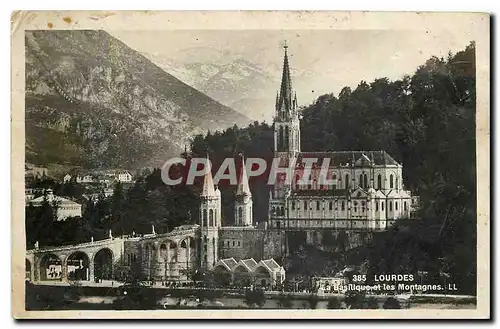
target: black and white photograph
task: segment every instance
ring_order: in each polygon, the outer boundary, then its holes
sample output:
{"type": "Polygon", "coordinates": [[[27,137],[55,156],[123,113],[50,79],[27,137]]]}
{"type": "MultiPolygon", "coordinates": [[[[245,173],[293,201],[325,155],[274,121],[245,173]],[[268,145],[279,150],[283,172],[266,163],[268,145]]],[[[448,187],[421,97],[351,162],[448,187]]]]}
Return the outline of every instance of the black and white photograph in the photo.
{"type": "Polygon", "coordinates": [[[13,33],[13,122],[13,168],[14,281],[13,300],[20,299],[14,312],[19,318],[75,317],[124,316],[148,318],[147,314],[133,311],[154,311],[154,318],[199,317],[201,309],[207,317],[253,317],[251,311],[270,311],[265,317],[344,318],[385,317],[430,319],[442,317],[489,318],[489,296],[489,15],[468,13],[376,13],[224,12],[204,13],[20,12],[18,17],[24,25],[13,33]]]}

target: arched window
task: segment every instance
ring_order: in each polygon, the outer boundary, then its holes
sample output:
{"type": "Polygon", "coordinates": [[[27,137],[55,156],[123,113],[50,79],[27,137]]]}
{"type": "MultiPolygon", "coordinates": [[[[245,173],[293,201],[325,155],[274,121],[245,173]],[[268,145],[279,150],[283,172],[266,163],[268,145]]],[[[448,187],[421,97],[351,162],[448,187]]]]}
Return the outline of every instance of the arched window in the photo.
{"type": "Polygon", "coordinates": [[[345,209],[345,201],[342,201],[341,206],[341,210],[344,211],[345,209]]]}
{"type": "Polygon", "coordinates": [[[363,176],[364,175],[360,174],[359,179],[359,185],[362,189],[363,187],[363,176]]]}
{"type": "Polygon", "coordinates": [[[354,212],[357,212],[357,202],[354,202],[354,212]]]}
{"type": "Polygon", "coordinates": [[[389,211],[392,211],[392,201],[390,201],[389,204],[389,211]]]}
{"type": "Polygon", "coordinates": [[[320,203],[318,200],[316,203],[316,210],[320,210],[320,203]]]}
{"type": "Polygon", "coordinates": [[[391,189],[394,188],[394,179],[392,178],[394,178],[392,174],[390,176],[390,187],[391,189]]]}
{"type": "Polygon", "coordinates": [[[363,182],[364,188],[366,188],[368,187],[368,181],[367,174],[364,174],[364,184],[363,182]]]}
{"type": "Polygon", "coordinates": [[[292,210],[295,210],[295,201],[292,201],[292,205],[291,203],[292,207],[292,210]]]}
{"type": "Polygon", "coordinates": [[[304,210],[307,210],[308,205],[306,200],[304,200],[304,210]]]}
{"type": "Polygon", "coordinates": [[[207,210],[205,209],[203,209],[203,219],[202,226],[205,227],[207,226],[207,210]]]}
{"type": "Polygon", "coordinates": [[[243,216],[243,211],[242,207],[239,207],[238,210],[238,218],[240,223],[242,222],[243,216]]]}
{"type": "Polygon", "coordinates": [[[349,175],[347,173],[345,176],[345,188],[348,189],[350,185],[349,179],[349,175]]]}
{"type": "Polygon", "coordinates": [[[209,226],[212,227],[214,226],[214,216],[213,209],[210,209],[209,212],[209,226]]]}
{"type": "Polygon", "coordinates": [[[375,210],[378,211],[379,209],[379,205],[378,201],[376,201],[375,206],[375,210]]]}
{"type": "Polygon", "coordinates": [[[333,208],[333,204],[331,200],[329,203],[329,210],[331,211],[333,208]]]}
{"type": "Polygon", "coordinates": [[[384,211],[384,202],[381,202],[381,210],[384,211]]]}
{"type": "Polygon", "coordinates": [[[284,207],[281,207],[281,216],[285,216],[285,211],[284,207]]]}
{"type": "Polygon", "coordinates": [[[398,203],[396,200],[395,205],[395,209],[397,212],[398,208],[398,203]]]}
{"type": "Polygon", "coordinates": [[[278,144],[278,150],[280,150],[280,152],[283,148],[283,139],[284,137],[283,126],[280,126],[279,130],[278,139],[277,138],[278,144]]]}
{"type": "Polygon", "coordinates": [[[407,209],[407,204],[405,200],[403,204],[404,206],[404,210],[406,213],[407,209]]]}
{"type": "Polygon", "coordinates": [[[382,189],[382,178],[380,174],[378,174],[377,181],[377,189],[382,189]]]}
{"type": "Polygon", "coordinates": [[[284,150],[289,150],[289,129],[288,125],[285,129],[284,144],[284,150]]]}

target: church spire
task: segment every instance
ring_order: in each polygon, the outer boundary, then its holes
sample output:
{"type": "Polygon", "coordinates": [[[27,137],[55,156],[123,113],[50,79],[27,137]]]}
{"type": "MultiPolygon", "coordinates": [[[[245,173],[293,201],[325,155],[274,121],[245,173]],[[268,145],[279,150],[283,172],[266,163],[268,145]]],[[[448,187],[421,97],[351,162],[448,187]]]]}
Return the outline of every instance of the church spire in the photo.
{"type": "Polygon", "coordinates": [[[240,174],[238,178],[238,183],[236,195],[239,196],[250,196],[251,194],[249,187],[248,181],[248,177],[246,171],[245,163],[243,154],[242,156],[241,154],[241,160],[242,158],[241,165],[241,169],[240,174]]]}
{"type": "Polygon", "coordinates": [[[281,110],[290,111],[292,108],[292,88],[290,72],[288,57],[287,52],[288,46],[285,41],[284,50],[284,56],[283,67],[280,91],[278,105],[278,109],[281,110]]]}
{"type": "Polygon", "coordinates": [[[210,161],[207,153],[206,163],[205,164],[208,168],[207,172],[204,176],[203,186],[201,196],[204,197],[216,197],[216,195],[212,177],[210,161]]]}

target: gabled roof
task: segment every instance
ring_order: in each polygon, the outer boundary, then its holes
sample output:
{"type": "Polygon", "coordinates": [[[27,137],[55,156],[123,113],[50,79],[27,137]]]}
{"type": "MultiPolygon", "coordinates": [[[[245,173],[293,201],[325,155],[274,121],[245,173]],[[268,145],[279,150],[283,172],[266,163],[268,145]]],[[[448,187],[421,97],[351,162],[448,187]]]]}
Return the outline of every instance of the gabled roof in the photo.
{"type": "Polygon", "coordinates": [[[358,165],[362,164],[367,166],[376,165],[380,166],[391,165],[399,165],[387,152],[383,151],[336,151],[332,152],[301,152],[298,157],[297,164],[303,163],[302,158],[317,158],[318,160],[317,164],[320,168],[324,159],[329,157],[330,161],[330,167],[343,167],[356,165],[357,160],[359,160],[358,165]]]}
{"type": "Polygon", "coordinates": [[[272,259],[262,260],[259,262],[262,263],[266,265],[269,269],[273,271],[275,270],[279,270],[280,268],[279,264],[273,259],[271,258],[272,259]]]}
{"type": "Polygon", "coordinates": [[[367,197],[368,195],[367,191],[359,187],[358,187],[351,193],[351,197],[367,197]]]}
{"type": "Polygon", "coordinates": [[[237,263],[243,265],[249,272],[253,272],[257,266],[257,262],[252,258],[249,259],[247,259],[241,260],[237,263]]]}
{"type": "MultiPolygon", "coordinates": [[[[65,205],[70,206],[68,205],[80,206],[80,204],[71,200],[59,196],[49,195],[47,197],[47,201],[51,203],[55,202],[61,205],[65,205]]],[[[29,201],[35,205],[41,204],[44,200],[44,196],[39,197],[29,201]]]]}
{"type": "Polygon", "coordinates": [[[365,155],[367,154],[362,153],[360,157],[355,161],[354,165],[360,167],[362,167],[371,166],[372,164],[371,160],[365,155]]]}
{"type": "Polygon", "coordinates": [[[309,196],[313,197],[315,196],[322,197],[320,196],[336,197],[334,196],[340,197],[344,197],[349,194],[349,190],[345,189],[338,189],[332,190],[334,189],[327,190],[325,189],[321,190],[295,189],[291,191],[291,196],[295,196],[299,197],[304,196],[309,196]]]}
{"type": "Polygon", "coordinates": [[[390,190],[388,194],[387,195],[388,198],[399,198],[400,196],[400,194],[398,190],[390,190]]]}
{"type": "Polygon", "coordinates": [[[238,264],[234,258],[226,258],[228,259],[223,259],[218,262],[219,263],[224,266],[227,270],[231,271],[235,270],[234,269],[238,264]]]}

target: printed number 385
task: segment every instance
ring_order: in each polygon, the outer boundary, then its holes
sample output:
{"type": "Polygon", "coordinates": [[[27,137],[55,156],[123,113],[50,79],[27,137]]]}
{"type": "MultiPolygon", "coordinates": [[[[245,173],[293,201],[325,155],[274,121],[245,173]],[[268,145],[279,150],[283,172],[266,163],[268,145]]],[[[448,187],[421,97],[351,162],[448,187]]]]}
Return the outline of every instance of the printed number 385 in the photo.
{"type": "Polygon", "coordinates": [[[366,275],[362,274],[364,275],[353,275],[353,281],[356,282],[362,282],[366,281],[366,275]]]}

